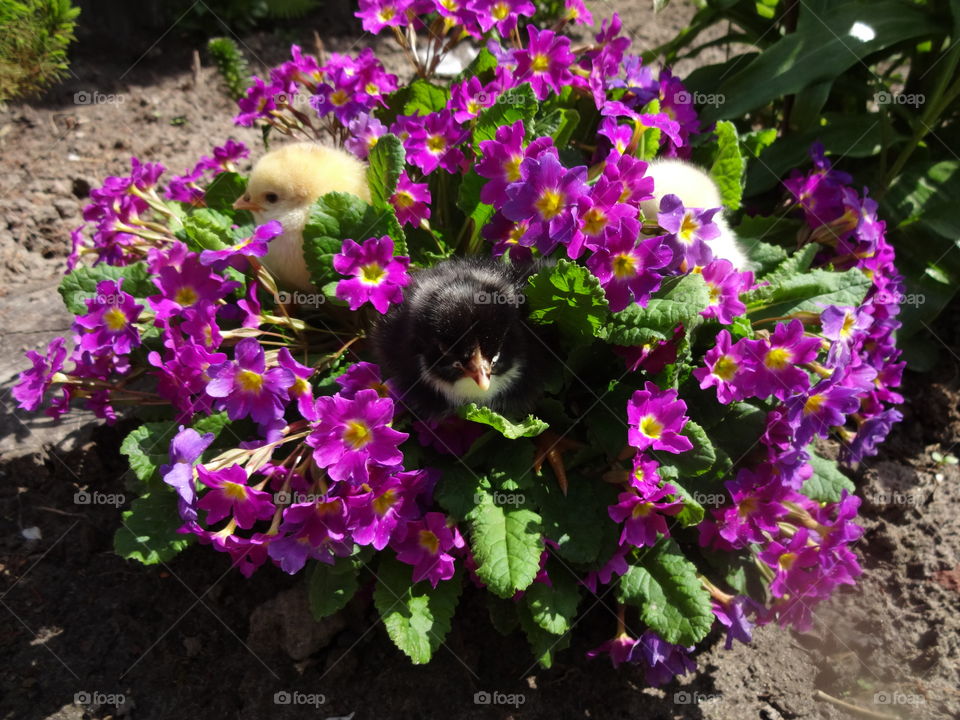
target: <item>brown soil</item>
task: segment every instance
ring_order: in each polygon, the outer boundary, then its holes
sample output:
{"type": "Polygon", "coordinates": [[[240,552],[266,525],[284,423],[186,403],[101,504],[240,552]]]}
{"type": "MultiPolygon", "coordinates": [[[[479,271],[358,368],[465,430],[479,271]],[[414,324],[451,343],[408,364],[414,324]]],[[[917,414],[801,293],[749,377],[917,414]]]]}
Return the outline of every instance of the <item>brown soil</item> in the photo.
{"type": "MultiPolygon", "coordinates": [[[[131,153],[182,173],[198,156],[232,135],[257,148],[257,134],[231,126],[232,107],[211,69],[191,73],[191,45],[172,33],[140,59],[104,61],[105,47],[81,47],[72,68],[74,77],[41,101],[0,109],[0,377],[5,415],[0,421],[0,571],[3,579],[0,642],[0,718],[168,718],[183,714],[211,718],[310,717],[401,718],[707,718],[711,720],[857,717],[816,693],[820,692],[882,716],[926,719],[960,717],[960,483],[956,466],[936,466],[932,451],[950,452],[960,436],[960,335],[957,305],[948,308],[935,328],[945,347],[935,373],[906,376],[904,419],[881,454],[858,470],[865,534],[858,546],[866,572],[855,589],[840,593],[816,613],[816,630],[805,635],[768,627],[758,631],[753,643],[725,652],[717,636],[696,656],[700,672],[660,689],[645,688],[641,672],[583,658],[613,630],[610,608],[600,601],[584,615],[572,646],[549,672],[532,666],[524,639],[490,632],[481,596],[466,591],[446,648],[426,667],[413,667],[386,637],[368,597],[360,595],[335,623],[304,640],[300,628],[302,582],[268,566],[248,582],[208,548],[192,547],[167,566],[146,568],[113,555],[111,538],[120,521],[115,507],[77,505],[73,494],[83,485],[107,493],[124,493],[119,442],[135,421],[106,429],[82,416],[59,427],[14,411],[7,390],[27,348],[40,346],[69,325],[54,289],[87,193],[108,174],[125,172],[131,153]],[[519,707],[474,704],[478,691],[523,694],[519,707]],[[275,703],[275,692],[298,692],[326,699],[319,707],[275,703]],[[111,94],[123,100],[76,106],[74,92],[111,94]],[[39,528],[40,539],[26,539],[23,530],[39,528]]],[[[244,37],[249,55],[269,65],[283,59],[290,40],[312,47],[312,30],[318,28],[328,49],[345,51],[367,42],[338,1],[297,26],[298,31],[244,37]]],[[[592,4],[596,15],[618,8],[641,50],[671,36],[693,11],[676,1],[654,22],[647,3],[621,2],[592,4]]],[[[156,37],[126,43],[146,49],[156,37]]],[[[385,46],[376,48],[393,64],[398,60],[385,46]]]]}

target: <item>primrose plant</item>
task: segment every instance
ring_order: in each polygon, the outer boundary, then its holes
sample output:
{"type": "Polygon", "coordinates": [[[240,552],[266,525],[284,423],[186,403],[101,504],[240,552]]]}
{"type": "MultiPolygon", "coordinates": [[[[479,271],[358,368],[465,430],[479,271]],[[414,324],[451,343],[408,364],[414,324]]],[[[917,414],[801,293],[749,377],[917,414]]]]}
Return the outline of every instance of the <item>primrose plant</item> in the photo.
{"type": "Polygon", "coordinates": [[[91,194],[60,291],[76,318],[72,334],[35,353],[14,391],[21,408],[59,417],[78,404],[111,423],[133,414],[142,421],[124,439],[131,502],[115,538],[116,552],[149,564],[164,562],[195,541],[224,553],[246,577],[269,563],[290,574],[305,570],[315,617],[334,614],[367,584],[390,637],[415,663],[427,662],[445,638],[464,587],[485,594],[492,624],[504,633],[520,629],[545,667],[567,646],[580,610],[605,597],[619,608],[609,637],[590,653],[641,666],[652,685],[694,668],[696,647],[718,623],[728,640],[748,641],[756,623],[810,628],[817,604],[862,572],[852,548],[861,534],[853,485],[831,456],[851,465],[873,454],[898,419],[900,364],[894,341],[901,284],[875,203],[814,146],[811,167],[791,174],[776,207],[739,210],[748,135],[727,121],[703,128],[680,79],[631,55],[615,15],[589,43],[574,47],[564,27],[593,21],[581,2],[570,2],[553,29],[536,28],[530,2],[399,0],[362,0],[358,14],[370,33],[393,33],[414,68],[410,83],[386,72],[371,50],[316,59],[293,46],[291,59],[249,85],[234,121],[263,131],[339,143],[368,163],[369,200],[333,192],[314,202],[303,230],[304,254],[316,294],[289,293],[259,261],[284,229],[275,221],[258,226],[232,203],[245,191],[248,149],[231,140],[179,177],[134,158],[129,176],[110,178],[91,194]],[[402,403],[372,356],[366,335],[374,319],[399,304],[417,272],[462,254],[481,254],[506,263],[536,263],[518,310],[551,351],[540,369],[544,389],[532,415],[510,418],[473,403],[440,420],[418,418],[402,403]],[[654,195],[649,162],[657,157],[691,158],[711,171],[725,208],[686,207],[670,194],[646,217],[639,208],[654,195]],[[724,211],[750,261],[744,268],[712,256],[710,245],[724,211]],[[463,42],[481,48],[470,65],[449,82],[435,76],[447,53],[463,42]]]}

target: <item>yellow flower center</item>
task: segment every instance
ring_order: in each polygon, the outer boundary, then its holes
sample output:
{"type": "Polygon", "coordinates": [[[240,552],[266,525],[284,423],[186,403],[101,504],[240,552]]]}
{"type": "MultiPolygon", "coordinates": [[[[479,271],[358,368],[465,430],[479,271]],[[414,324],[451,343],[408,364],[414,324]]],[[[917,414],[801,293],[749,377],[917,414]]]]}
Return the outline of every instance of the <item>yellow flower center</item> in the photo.
{"type": "Polygon", "coordinates": [[[188,286],[184,286],[177,291],[173,299],[176,303],[182,307],[189,307],[196,303],[199,297],[196,291],[192,288],[188,286]]]}
{"type": "Polygon", "coordinates": [[[330,102],[339,107],[345,105],[349,102],[350,98],[349,93],[341,89],[336,91],[330,95],[330,102]]]}
{"type": "Polygon", "coordinates": [[[419,532],[419,544],[431,554],[436,555],[439,550],[439,538],[431,531],[424,529],[419,532]]]}
{"type": "Polygon", "coordinates": [[[494,5],[491,11],[492,16],[498,21],[501,21],[508,17],[510,12],[510,8],[506,2],[499,2],[494,5]]]}
{"type": "Polygon", "coordinates": [[[340,510],[340,503],[336,501],[332,501],[328,502],[320,502],[316,503],[315,510],[317,514],[322,516],[339,514],[340,510]]]}
{"type": "Polygon", "coordinates": [[[663,424],[653,415],[647,415],[642,418],[639,424],[639,431],[645,436],[652,439],[658,439],[662,435],[664,428],[663,424]]]}
{"type": "Polygon", "coordinates": [[[379,284],[386,274],[386,270],[377,263],[371,263],[360,267],[361,272],[360,277],[361,281],[367,284],[374,285],[379,284]]]}
{"type": "Polygon", "coordinates": [[[655,507],[650,503],[644,502],[642,503],[638,503],[633,509],[631,514],[633,518],[647,517],[655,507]]]}
{"type": "Polygon", "coordinates": [[[222,491],[227,498],[237,501],[243,501],[247,499],[247,487],[238,483],[229,481],[225,481],[222,487],[222,491]]]}
{"type": "Polygon", "coordinates": [[[714,305],[719,304],[720,299],[722,294],[722,290],[720,286],[713,284],[708,283],[709,303],[710,305],[714,305]]]}
{"type": "Polygon", "coordinates": [[[759,503],[755,497],[746,497],[740,504],[740,509],[737,511],[740,513],[740,517],[748,517],[757,511],[757,507],[759,503]]]}
{"type": "Polygon", "coordinates": [[[840,337],[847,338],[852,334],[856,320],[852,313],[846,313],[840,332],[840,337]]]}
{"type": "Polygon", "coordinates": [[[447,139],[442,135],[431,135],[427,141],[427,147],[433,154],[439,154],[445,151],[447,147],[447,139]]]}
{"type": "Polygon", "coordinates": [[[398,501],[397,492],[395,489],[389,489],[380,496],[374,499],[371,505],[378,516],[384,516],[391,507],[398,501]]]}
{"type": "Polygon", "coordinates": [[[381,8],[378,13],[378,17],[379,21],[384,23],[388,22],[393,19],[396,15],[396,10],[392,5],[388,5],[381,8]]]}
{"type": "Polygon", "coordinates": [[[559,215],[564,206],[564,198],[563,194],[555,190],[547,189],[535,203],[536,208],[543,220],[550,220],[559,215]]]}
{"type": "Polygon", "coordinates": [[[309,392],[310,386],[306,379],[301,377],[297,377],[290,389],[290,394],[293,396],[299,396],[309,392]]]}
{"type": "Polygon", "coordinates": [[[614,275],[619,279],[625,279],[636,275],[636,259],[632,255],[625,253],[620,253],[613,259],[612,268],[614,275]]]}
{"type": "Polygon", "coordinates": [[[803,410],[805,415],[809,415],[817,413],[821,410],[826,401],[826,397],[822,394],[813,394],[805,401],[803,410]]]}
{"type": "Polygon", "coordinates": [[[780,567],[784,570],[789,570],[794,564],[798,557],[796,553],[789,552],[783,554],[779,559],[779,563],[780,567]]]}
{"type": "Polygon", "coordinates": [[[260,374],[247,370],[242,370],[237,374],[236,379],[237,383],[243,391],[256,393],[260,391],[264,382],[264,377],[260,374]]]}
{"type": "Polygon", "coordinates": [[[536,53],[530,63],[530,69],[537,73],[545,73],[550,66],[550,58],[542,53],[536,53]]]}
{"type": "Polygon", "coordinates": [[[771,370],[781,370],[785,368],[792,362],[793,358],[792,352],[788,348],[777,347],[768,351],[764,359],[764,365],[771,370]]]}
{"type": "Polygon", "coordinates": [[[507,237],[506,242],[510,244],[519,244],[520,240],[527,231],[528,227],[529,227],[527,221],[518,221],[510,231],[507,237]]]}
{"type": "Polygon", "coordinates": [[[127,326],[127,318],[123,311],[118,308],[114,307],[104,313],[103,318],[106,325],[111,331],[117,332],[123,329],[127,326]]]}
{"type": "Polygon", "coordinates": [[[601,209],[594,207],[589,210],[584,214],[583,231],[586,234],[594,237],[600,234],[605,228],[609,221],[606,215],[601,209]]]}
{"type": "Polygon", "coordinates": [[[404,209],[411,207],[415,203],[415,199],[409,191],[397,191],[395,195],[395,203],[397,207],[404,209]]]}
{"type": "Polygon", "coordinates": [[[712,374],[722,380],[729,382],[737,373],[739,365],[735,358],[729,355],[722,355],[715,364],[713,369],[712,374]]]}
{"type": "Polygon", "coordinates": [[[478,101],[472,99],[468,101],[466,109],[470,114],[475,115],[479,114],[482,106],[478,101]]]}
{"type": "Polygon", "coordinates": [[[515,182],[519,180],[521,176],[520,171],[520,166],[524,157],[520,155],[514,155],[506,161],[503,166],[505,177],[510,182],[515,182]]]}
{"type": "Polygon", "coordinates": [[[346,429],[343,435],[343,440],[355,449],[360,449],[369,443],[373,438],[373,433],[367,424],[359,420],[351,420],[346,422],[346,429]]]}
{"type": "Polygon", "coordinates": [[[687,245],[693,242],[693,235],[700,227],[699,223],[694,218],[690,212],[687,212],[684,216],[678,235],[680,240],[687,245]]]}

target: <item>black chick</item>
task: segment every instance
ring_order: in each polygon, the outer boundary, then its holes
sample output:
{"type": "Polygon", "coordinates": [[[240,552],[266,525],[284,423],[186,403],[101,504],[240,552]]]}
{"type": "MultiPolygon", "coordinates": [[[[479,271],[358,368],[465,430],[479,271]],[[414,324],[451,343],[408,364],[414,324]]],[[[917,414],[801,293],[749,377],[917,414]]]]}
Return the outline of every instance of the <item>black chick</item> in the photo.
{"type": "Polygon", "coordinates": [[[403,303],[391,309],[372,329],[372,341],[380,362],[390,377],[401,403],[421,419],[436,419],[469,402],[475,402],[507,415],[521,415],[531,411],[540,389],[536,370],[541,346],[526,323],[522,292],[527,279],[537,266],[517,267],[489,258],[471,257],[451,259],[415,273],[410,284],[405,290],[403,303]]]}

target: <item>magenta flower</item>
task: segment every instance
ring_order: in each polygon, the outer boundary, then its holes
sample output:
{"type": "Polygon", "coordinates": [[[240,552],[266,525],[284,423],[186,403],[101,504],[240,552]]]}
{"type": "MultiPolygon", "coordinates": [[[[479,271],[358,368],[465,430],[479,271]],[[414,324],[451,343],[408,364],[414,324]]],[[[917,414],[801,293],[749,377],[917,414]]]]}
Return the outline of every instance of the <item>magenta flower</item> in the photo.
{"type": "Polygon", "coordinates": [[[629,425],[628,438],[630,445],[640,450],[651,448],[673,453],[683,453],[693,448],[690,439],[680,434],[689,418],[685,415],[686,403],[678,398],[677,390],[673,389],[663,391],[653,383],[647,380],[643,390],[636,390],[627,406],[627,416],[629,425]]]}
{"type": "Polygon", "coordinates": [[[666,195],[661,199],[658,223],[668,234],[665,241],[674,251],[674,261],[679,266],[686,262],[688,269],[708,264],[714,255],[707,242],[719,236],[720,230],[712,219],[721,208],[703,209],[685,208],[677,195],[666,195]]]}
{"type": "Polygon", "coordinates": [[[359,10],[353,14],[361,19],[363,29],[376,35],[386,27],[404,27],[408,22],[406,11],[413,4],[412,0],[359,0],[359,10]]]}
{"type": "Polygon", "coordinates": [[[565,244],[570,241],[574,230],[576,204],[587,191],[586,181],[586,167],[580,166],[570,169],[563,167],[554,153],[545,152],[537,157],[528,157],[522,161],[520,168],[521,180],[506,187],[508,198],[502,210],[505,217],[516,222],[530,220],[528,236],[536,245],[543,255],[547,255],[559,244],[565,244]]]}
{"type": "Polygon", "coordinates": [[[796,444],[805,445],[816,436],[827,437],[832,427],[845,425],[846,416],[857,411],[860,406],[860,396],[862,392],[861,388],[844,386],[832,377],[821,380],[807,393],[786,399],[787,417],[795,429],[796,444]]]}
{"type": "Polygon", "coordinates": [[[344,142],[345,148],[361,159],[366,160],[379,139],[387,132],[387,128],[377,119],[373,115],[362,113],[349,122],[348,129],[351,136],[344,142]]]}
{"type": "Polygon", "coordinates": [[[670,682],[676,676],[685,674],[696,669],[696,663],[689,657],[689,653],[693,651],[693,647],[686,648],[666,642],[652,630],[647,630],[641,635],[632,655],[631,660],[643,660],[646,665],[645,678],[647,684],[657,686],[670,682]]]}
{"type": "Polygon", "coordinates": [[[495,104],[498,95],[495,82],[486,87],[475,75],[469,80],[451,85],[451,95],[448,106],[453,112],[454,120],[459,123],[467,123],[479,116],[481,112],[495,104]]]}
{"type": "Polygon", "coordinates": [[[226,362],[210,366],[207,373],[211,379],[206,388],[206,393],[211,397],[221,399],[230,419],[235,420],[249,416],[262,427],[281,417],[288,400],[288,391],[296,379],[290,370],[280,367],[266,368],[264,350],[255,338],[245,338],[238,343],[235,350],[235,362],[226,362]]]}
{"type": "Polygon", "coordinates": [[[256,227],[252,235],[223,250],[205,250],[200,253],[199,260],[201,264],[206,266],[215,265],[219,268],[225,267],[236,259],[247,257],[262,257],[267,254],[269,241],[283,233],[281,222],[273,220],[256,227]]]}
{"type": "Polygon", "coordinates": [[[576,229],[570,242],[567,246],[567,254],[574,259],[578,258],[584,248],[595,252],[609,243],[615,243],[621,238],[633,240],[638,237],[640,230],[637,207],[620,201],[623,185],[606,174],[601,176],[587,194],[581,198],[577,213],[578,218],[576,229]]]}
{"type": "Polygon", "coordinates": [[[741,355],[742,345],[738,342],[735,346],[731,346],[732,337],[727,330],[721,330],[717,335],[715,345],[704,355],[705,368],[695,368],[692,373],[695,378],[700,381],[700,388],[705,389],[715,386],[717,390],[717,398],[720,403],[726,404],[749,397],[749,382],[753,375],[752,362],[741,355]]]}
{"type": "Polygon", "coordinates": [[[96,295],[85,301],[88,309],[88,313],[75,319],[75,329],[78,333],[80,350],[95,353],[110,351],[119,355],[125,355],[140,344],[140,335],[135,325],[143,308],[130,294],[122,290],[123,277],[115,281],[107,280],[98,283],[96,295]]]}
{"type": "Polygon", "coordinates": [[[657,271],[671,264],[672,252],[660,237],[636,240],[624,233],[611,239],[587,259],[587,266],[600,281],[604,289],[611,311],[618,312],[634,302],[645,307],[652,292],[659,288],[662,277],[657,271]]]}
{"type": "Polygon", "coordinates": [[[211,445],[215,438],[213,433],[207,433],[201,436],[196,430],[181,425],[178,434],[171,440],[169,451],[170,463],[160,467],[159,471],[162,481],[174,488],[178,496],[178,508],[180,516],[185,522],[197,521],[196,501],[197,495],[194,480],[194,467],[204,451],[211,445]]]}
{"type": "Polygon", "coordinates": [[[389,389],[383,380],[379,366],[372,363],[361,361],[354,364],[345,372],[334,380],[341,388],[340,395],[345,398],[353,398],[359,390],[374,389],[380,397],[386,397],[390,395],[389,389]]]}
{"type": "Polygon", "coordinates": [[[473,0],[470,7],[477,15],[480,27],[483,32],[487,32],[495,25],[502,38],[507,38],[517,26],[519,16],[532,17],[536,11],[535,5],[529,0],[473,0]]]}
{"type": "Polygon", "coordinates": [[[399,473],[389,476],[372,490],[346,498],[349,511],[351,533],[354,541],[359,545],[372,545],[377,550],[381,550],[389,544],[403,524],[418,518],[421,512],[417,504],[416,499],[430,481],[428,470],[419,470],[399,473]]]}
{"type": "Polygon", "coordinates": [[[659,535],[670,536],[665,516],[675,515],[682,510],[683,502],[675,500],[660,501],[665,497],[675,494],[676,490],[668,484],[660,488],[645,487],[641,494],[634,491],[621,493],[618,497],[619,503],[608,507],[608,515],[616,522],[624,524],[619,543],[623,545],[628,544],[636,547],[653,546],[657,541],[659,535]]]}
{"type": "Polygon", "coordinates": [[[334,270],[343,275],[354,275],[350,279],[340,280],[335,291],[337,297],[348,302],[351,310],[356,310],[368,300],[380,313],[385,313],[391,304],[401,303],[403,296],[402,288],[411,281],[407,271],[410,258],[403,256],[393,256],[393,240],[387,235],[378,238],[368,238],[362,246],[349,239],[344,241],[341,252],[333,257],[334,270]]]}
{"type": "Polygon", "coordinates": [[[288,348],[284,347],[279,350],[278,357],[279,366],[288,370],[293,375],[293,382],[289,388],[290,399],[296,400],[299,411],[304,419],[315,422],[317,419],[312,387],[309,381],[315,372],[312,368],[295,361],[288,348]]]}
{"type": "Polygon", "coordinates": [[[207,511],[207,524],[211,525],[232,514],[239,528],[246,529],[252,528],[256,521],[271,518],[275,510],[269,493],[247,486],[248,477],[245,470],[238,463],[233,465],[218,471],[210,471],[202,465],[196,467],[199,480],[210,488],[197,503],[198,508],[207,511]]]}
{"type": "Polygon", "coordinates": [[[840,308],[830,305],[821,314],[822,335],[833,342],[830,348],[827,361],[829,366],[834,367],[840,364],[845,364],[850,361],[853,347],[858,341],[864,339],[874,322],[874,318],[866,309],[848,307],[840,308]]]}
{"type": "Polygon", "coordinates": [[[394,413],[394,401],[389,398],[381,398],[375,390],[359,390],[352,399],[346,399],[339,394],[319,397],[316,402],[316,413],[320,419],[305,442],[314,449],[313,456],[319,466],[325,468],[332,479],[338,481],[349,480],[357,484],[369,481],[368,462],[390,467],[399,465],[404,457],[398,447],[408,436],[389,427],[394,413]]]}
{"type": "Polygon", "coordinates": [[[148,301],[159,321],[179,315],[184,309],[207,303],[215,303],[241,285],[234,281],[227,281],[202,264],[196,254],[188,253],[180,266],[168,265],[160,267],[153,281],[161,292],[159,296],[149,296],[148,301]]]}
{"type": "Polygon", "coordinates": [[[728,325],[732,323],[734,317],[741,315],[745,312],[746,308],[739,298],[740,293],[748,289],[753,283],[753,274],[749,272],[739,272],[735,270],[731,262],[725,259],[716,259],[703,268],[702,275],[707,285],[709,292],[709,304],[700,314],[707,318],[715,318],[722,324],[728,325]]]}
{"type": "Polygon", "coordinates": [[[734,640],[738,640],[746,644],[750,642],[752,638],[751,633],[753,626],[747,616],[748,609],[756,613],[760,607],[751,599],[742,595],[730,598],[725,604],[713,599],[712,608],[715,616],[719,622],[727,628],[727,633],[725,643],[725,650],[731,650],[734,640]]]}
{"type": "Polygon", "coordinates": [[[514,57],[517,64],[516,73],[516,83],[529,82],[539,100],[545,100],[551,91],[559,94],[565,86],[571,84],[573,77],[570,68],[575,64],[575,58],[570,49],[570,39],[549,30],[537,30],[532,24],[527,26],[529,41],[527,48],[514,51],[514,57]]]}
{"type": "Polygon", "coordinates": [[[456,527],[449,525],[445,514],[437,512],[429,512],[424,515],[423,519],[407,523],[405,533],[401,539],[393,544],[399,561],[414,566],[413,583],[428,579],[434,588],[440,581],[452,578],[455,572],[454,558],[449,551],[465,547],[465,542],[456,527]]]}
{"type": "Polygon", "coordinates": [[[428,183],[413,183],[405,171],[400,177],[395,191],[389,200],[395,211],[400,223],[419,227],[422,221],[430,218],[431,213],[430,208],[431,196],[428,183]]]}
{"type": "Polygon", "coordinates": [[[809,586],[813,573],[809,570],[818,566],[820,561],[819,547],[807,544],[810,537],[810,530],[800,527],[786,545],[776,541],[771,542],[757,555],[760,559],[776,571],[776,577],[770,585],[771,594],[775,597],[798,594],[809,586]]]}
{"type": "Polygon", "coordinates": [[[810,386],[810,379],[801,366],[816,359],[820,345],[819,338],[805,338],[803,323],[796,318],[787,323],[778,323],[771,337],[765,340],[754,340],[742,339],[737,345],[743,347],[742,356],[752,361],[755,372],[751,379],[753,385],[751,394],[755,397],[762,398],[773,396],[782,400],[793,394],[807,390],[810,386]]]}
{"type": "Polygon", "coordinates": [[[624,632],[611,639],[606,641],[597,647],[587,651],[586,655],[590,660],[603,654],[609,654],[613,667],[617,668],[619,665],[630,661],[633,655],[635,647],[639,641],[631,637],[624,632]]]}
{"type": "Polygon", "coordinates": [[[459,173],[466,161],[463,152],[457,147],[467,136],[456,121],[448,108],[437,112],[415,118],[416,124],[411,127],[409,137],[403,142],[407,152],[407,161],[422,170],[425,175],[432,173],[438,166],[450,173],[459,173]]]}
{"type": "Polygon", "coordinates": [[[36,411],[42,402],[43,396],[52,383],[55,375],[62,370],[66,354],[65,341],[61,336],[49,341],[46,357],[32,350],[25,353],[26,357],[32,362],[33,367],[20,373],[17,383],[13,386],[11,393],[17,401],[20,408],[29,411],[36,411]]]}

